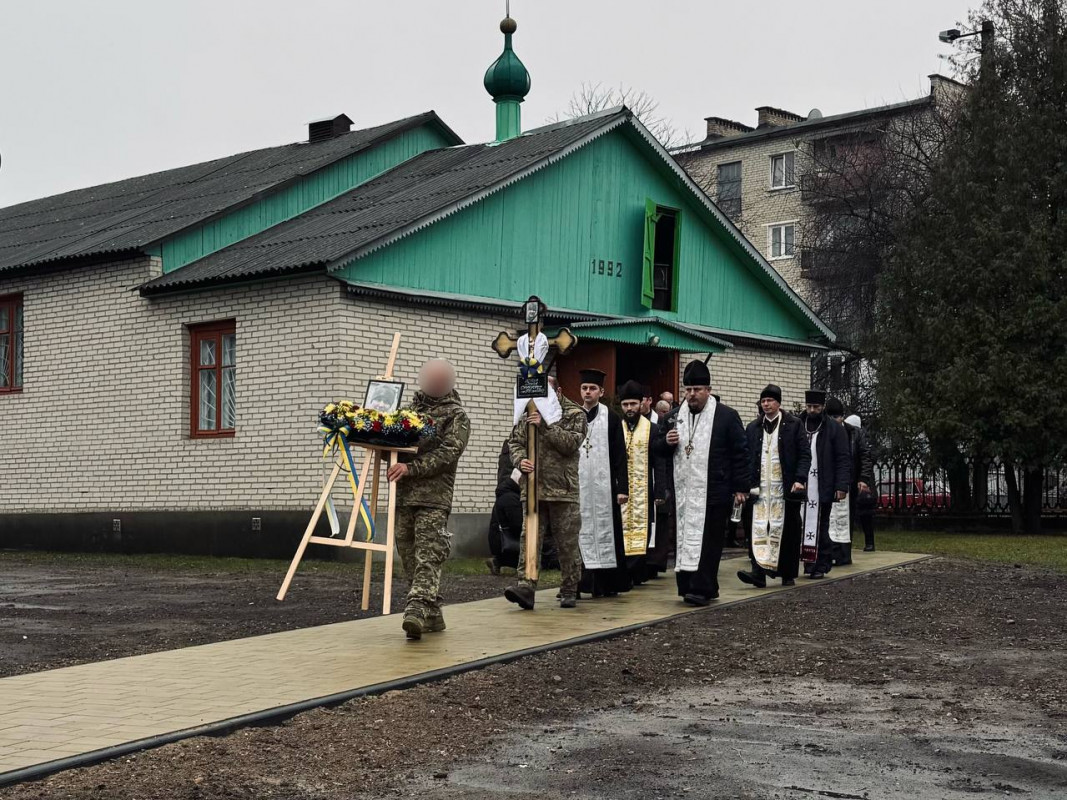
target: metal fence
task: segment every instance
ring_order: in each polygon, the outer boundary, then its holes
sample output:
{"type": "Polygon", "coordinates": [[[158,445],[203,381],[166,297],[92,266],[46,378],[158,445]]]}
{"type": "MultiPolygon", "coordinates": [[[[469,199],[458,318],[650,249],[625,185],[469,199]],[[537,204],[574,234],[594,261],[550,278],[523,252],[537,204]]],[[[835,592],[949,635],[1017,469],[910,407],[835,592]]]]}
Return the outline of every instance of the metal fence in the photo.
{"type": "MultiPolygon", "coordinates": [[[[885,460],[875,462],[874,474],[878,498],[877,512],[884,516],[907,515],[973,515],[991,517],[1005,517],[1010,515],[1007,468],[997,460],[978,463],[969,460],[950,476],[948,470],[928,467],[921,459],[909,460],[885,460]]],[[[1067,467],[1061,466],[1045,470],[1042,493],[1042,516],[1067,517],[1067,467]]],[[[1017,486],[1023,486],[1022,470],[1015,469],[1017,486]]]]}

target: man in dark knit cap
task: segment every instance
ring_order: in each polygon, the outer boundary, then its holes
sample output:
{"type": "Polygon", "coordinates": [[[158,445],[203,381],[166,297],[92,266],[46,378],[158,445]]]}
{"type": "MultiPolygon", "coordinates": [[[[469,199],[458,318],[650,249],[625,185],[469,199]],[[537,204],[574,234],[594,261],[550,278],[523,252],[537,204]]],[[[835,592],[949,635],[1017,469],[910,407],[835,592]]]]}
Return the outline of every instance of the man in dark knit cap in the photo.
{"type": "Polygon", "coordinates": [[[761,588],[766,586],[766,576],[781,577],[783,586],[793,585],[799,570],[801,534],[800,507],[810,465],[810,450],[798,419],[781,409],[781,388],[770,383],[761,394],[761,409],[763,413],[755,429],[751,424],[747,432],[752,468],[752,493],[756,495],[749,553],[752,565],[751,572],[738,571],[738,578],[744,583],[761,588]]]}
{"type": "Polygon", "coordinates": [[[710,373],[705,363],[695,359],[686,366],[683,377],[685,404],[668,415],[657,436],[654,451],[666,459],[673,478],[677,544],[676,571],[679,595],[690,605],[707,605],[719,595],[718,572],[725,532],[734,503],[744,503],[750,489],[750,466],[744,428],[736,411],[720,402],[710,391],[710,373]]]}
{"type": "Polygon", "coordinates": [[[810,389],[805,396],[806,410],[801,416],[801,421],[808,443],[811,460],[806,487],[807,497],[804,506],[804,522],[801,552],[809,578],[821,579],[831,570],[831,542],[829,533],[830,517],[833,503],[842,500],[847,496],[850,480],[851,468],[848,438],[843,426],[825,414],[826,392],[810,389]]]}
{"type": "Polygon", "coordinates": [[[621,506],[628,501],[629,487],[625,439],[620,418],[601,402],[604,391],[605,372],[595,369],[580,370],[582,405],[587,418],[587,435],[579,451],[579,487],[581,526],[579,541],[583,565],[581,591],[590,593],[593,597],[612,596],[629,590],[632,585],[626,562],[623,540],[621,506]]]}

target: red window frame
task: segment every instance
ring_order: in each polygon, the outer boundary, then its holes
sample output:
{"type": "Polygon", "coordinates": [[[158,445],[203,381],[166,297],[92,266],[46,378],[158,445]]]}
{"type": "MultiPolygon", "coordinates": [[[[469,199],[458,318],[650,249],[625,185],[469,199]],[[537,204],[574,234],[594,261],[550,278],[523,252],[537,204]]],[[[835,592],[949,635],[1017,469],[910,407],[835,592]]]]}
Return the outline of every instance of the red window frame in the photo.
{"type": "MultiPolygon", "coordinates": [[[[234,437],[235,428],[222,428],[223,373],[228,367],[223,365],[223,336],[236,335],[236,320],[226,320],[222,321],[190,326],[190,434],[192,438],[217,438],[234,437]],[[201,373],[214,372],[215,388],[215,427],[210,429],[201,429],[199,416],[200,408],[200,389],[201,373]],[[202,365],[200,361],[201,343],[207,341],[215,341],[214,365],[202,365]]],[[[233,369],[236,369],[237,358],[235,345],[233,369]]]]}
{"type": "Polygon", "coordinates": [[[0,340],[6,340],[8,357],[6,373],[0,381],[0,394],[11,394],[21,392],[23,387],[22,376],[18,376],[20,381],[16,384],[16,361],[22,361],[21,352],[24,345],[24,335],[25,327],[24,316],[21,329],[22,335],[21,340],[16,340],[16,320],[17,312],[23,309],[23,298],[21,294],[0,296],[0,309],[6,309],[6,321],[0,328],[0,340]]]}

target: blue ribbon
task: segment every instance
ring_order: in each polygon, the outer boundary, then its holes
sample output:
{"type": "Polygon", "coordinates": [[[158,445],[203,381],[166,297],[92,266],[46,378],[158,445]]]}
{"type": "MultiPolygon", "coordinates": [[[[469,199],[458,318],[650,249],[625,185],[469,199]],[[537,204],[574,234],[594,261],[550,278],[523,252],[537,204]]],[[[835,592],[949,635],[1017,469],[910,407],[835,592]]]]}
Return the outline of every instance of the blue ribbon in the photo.
{"type": "MultiPolygon", "coordinates": [[[[324,457],[330,452],[338,449],[342,450],[348,471],[348,477],[354,497],[359,496],[359,486],[353,459],[347,438],[350,432],[349,425],[342,425],[336,429],[333,429],[323,426],[318,429],[324,434],[324,457]]],[[[362,497],[359,512],[367,530],[366,542],[372,541],[375,534],[375,524],[367,499],[362,497]]]]}
{"type": "Polygon", "coordinates": [[[520,372],[523,379],[528,379],[534,375],[540,375],[544,373],[544,367],[542,363],[538,361],[535,357],[531,356],[525,359],[520,359],[520,372]]]}

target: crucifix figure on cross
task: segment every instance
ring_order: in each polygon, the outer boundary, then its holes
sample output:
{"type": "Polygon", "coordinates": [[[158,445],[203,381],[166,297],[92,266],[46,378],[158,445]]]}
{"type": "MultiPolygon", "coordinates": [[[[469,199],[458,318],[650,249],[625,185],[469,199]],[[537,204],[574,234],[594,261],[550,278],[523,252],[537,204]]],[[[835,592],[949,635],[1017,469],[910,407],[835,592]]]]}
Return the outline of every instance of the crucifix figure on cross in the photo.
{"type": "MultiPolygon", "coordinates": [[[[522,307],[527,332],[521,335],[507,331],[501,331],[491,345],[501,358],[506,358],[513,352],[519,352],[520,362],[515,393],[515,410],[517,418],[524,409],[528,414],[537,410],[536,399],[548,397],[548,352],[554,346],[559,354],[566,353],[577,344],[577,338],[565,327],[552,337],[545,336],[542,331],[546,307],[538,296],[531,296],[522,307]]],[[[525,574],[531,581],[538,579],[540,540],[539,534],[538,493],[537,425],[527,423],[527,447],[529,460],[533,462],[534,470],[527,475],[525,521],[525,574]]]]}

